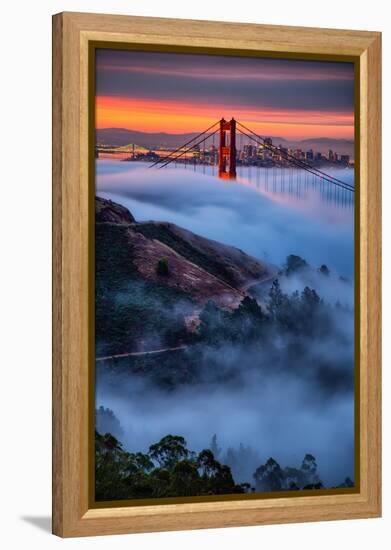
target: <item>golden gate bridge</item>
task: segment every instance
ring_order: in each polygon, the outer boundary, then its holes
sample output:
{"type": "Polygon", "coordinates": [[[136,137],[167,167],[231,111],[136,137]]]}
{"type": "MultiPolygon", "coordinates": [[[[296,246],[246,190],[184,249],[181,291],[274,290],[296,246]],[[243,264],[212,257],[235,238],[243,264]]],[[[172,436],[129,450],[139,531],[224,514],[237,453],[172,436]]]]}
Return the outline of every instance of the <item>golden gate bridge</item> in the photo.
{"type": "Polygon", "coordinates": [[[160,169],[166,167],[182,158],[186,159],[188,154],[195,151],[208,140],[219,133],[218,159],[218,174],[221,179],[235,179],[237,174],[236,168],[237,160],[237,151],[236,147],[237,135],[244,136],[249,140],[283,160],[291,166],[310,174],[319,182],[328,183],[354,194],[354,186],[331,175],[316,167],[304,160],[296,157],[280,147],[272,144],[270,140],[257,134],[249,128],[233,118],[228,121],[222,118],[167,155],[168,156],[161,157],[150,165],[150,168],[156,167],[160,169]]]}

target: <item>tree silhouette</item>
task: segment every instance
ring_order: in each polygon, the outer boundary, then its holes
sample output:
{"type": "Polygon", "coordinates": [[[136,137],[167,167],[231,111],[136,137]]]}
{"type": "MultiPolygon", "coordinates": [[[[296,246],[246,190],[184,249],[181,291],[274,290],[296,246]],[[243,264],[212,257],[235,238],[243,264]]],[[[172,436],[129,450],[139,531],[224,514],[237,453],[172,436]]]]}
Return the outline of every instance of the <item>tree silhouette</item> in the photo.
{"type": "Polygon", "coordinates": [[[156,267],[156,271],[158,275],[166,276],[169,274],[169,270],[168,259],[165,257],[163,257],[159,259],[156,267]]]}
{"type": "Polygon", "coordinates": [[[210,445],[210,449],[214,456],[214,457],[219,458],[220,452],[221,454],[221,449],[218,445],[217,438],[217,434],[214,434],[211,441],[210,445]]]}
{"type": "Polygon", "coordinates": [[[289,276],[290,275],[294,273],[304,269],[308,267],[308,263],[302,258],[300,256],[294,255],[289,255],[286,260],[285,269],[285,274],[289,276]]]}
{"type": "Polygon", "coordinates": [[[174,436],[170,434],[161,439],[159,442],[154,444],[149,447],[149,455],[152,460],[156,460],[161,468],[171,468],[179,460],[187,458],[189,456],[189,452],[186,447],[186,440],[181,436],[174,436]]]}
{"type": "Polygon", "coordinates": [[[97,501],[137,498],[157,498],[179,496],[192,496],[214,494],[225,494],[242,493],[249,489],[244,485],[235,484],[230,468],[218,462],[210,449],[206,449],[197,454],[187,449],[185,440],[182,436],[167,435],[158,442],[150,446],[149,454],[127,452],[119,441],[110,434],[101,435],[96,431],[96,497],[97,501]]]}

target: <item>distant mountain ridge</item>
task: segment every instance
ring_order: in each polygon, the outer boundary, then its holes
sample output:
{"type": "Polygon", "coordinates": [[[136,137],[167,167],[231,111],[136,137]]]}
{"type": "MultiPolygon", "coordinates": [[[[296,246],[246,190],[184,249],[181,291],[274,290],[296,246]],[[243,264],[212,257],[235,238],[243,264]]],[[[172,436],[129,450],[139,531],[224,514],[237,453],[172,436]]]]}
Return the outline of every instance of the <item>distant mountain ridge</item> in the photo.
{"type": "Polygon", "coordinates": [[[320,143],[318,144],[333,142],[341,144],[346,144],[353,145],[355,141],[351,140],[343,139],[339,139],[324,137],[320,137],[318,138],[309,138],[302,140],[301,139],[299,143],[303,143],[301,144],[308,143],[320,143]]]}
{"type": "Polygon", "coordinates": [[[141,146],[148,148],[155,148],[165,146],[172,147],[179,146],[196,136],[198,132],[178,134],[160,133],[151,133],[143,132],[121,128],[96,129],[96,143],[99,145],[106,145],[123,146],[129,143],[136,143],[141,146]]]}
{"type": "MultiPolygon", "coordinates": [[[[162,132],[158,133],[151,133],[122,128],[105,128],[96,130],[96,141],[97,145],[112,145],[117,147],[135,143],[142,147],[154,149],[161,147],[177,147],[197,136],[199,132],[175,134],[166,133],[162,132]]],[[[354,150],[354,140],[338,139],[328,137],[310,138],[302,140],[290,140],[277,136],[264,136],[271,137],[275,145],[281,144],[287,147],[313,149],[325,153],[331,148],[339,154],[348,154],[353,156],[354,150]]]]}

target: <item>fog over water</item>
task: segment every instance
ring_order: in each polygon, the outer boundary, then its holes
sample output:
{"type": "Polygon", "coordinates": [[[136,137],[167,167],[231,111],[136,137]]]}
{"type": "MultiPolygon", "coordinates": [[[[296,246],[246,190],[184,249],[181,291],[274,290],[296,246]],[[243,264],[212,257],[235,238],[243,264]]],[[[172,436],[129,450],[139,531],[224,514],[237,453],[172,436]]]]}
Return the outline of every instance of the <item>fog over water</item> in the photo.
{"type": "MultiPolygon", "coordinates": [[[[251,446],[255,453],[251,463],[234,473],[240,482],[250,481],[247,474],[272,456],[283,466],[299,466],[306,452],[316,456],[321,479],[328,486],[339,484],[348,476],[354,479],[354,410],[353,387],[354,206],[352,193],[312,181],[312,176],[285,169],[239,168],[237,180],[219,180],[212,167],[151,169],[145,163],[98,160],[96,164],[96,194],[126,206],[137,220],[169,221],[203,236],[237,247],[259,259],[281,267],[289,254],[299,255],[315,268],[327,264],[331,276],[324,278],[315,269],[298,276],[281,278],[281,287],[287,294],[310,285],[328,303],[334,305],[337,301],[347,307],[334,318],[335,333],[341,337],[333,341],[333,335],[323,341],[308,341],[308,349],[302,362],[293,359],[281,369],[273,371],[273,357],[265,352],[260,370],[252,369],[252,352],[258,362],[260,357],[250,348],[245,352],[238,347],[220,349],[220,360],[241,367],[240,353],[246,353],[246,369],[238,382],[180,387],[170,392],[154,387],[143,378],[133,377],[117,386],[102,374],[97,376],[96,405],[112,408],[124,431],[123,444],[131,451],[147,451],[150,444],[170,433],[185,436],[189,449],[200,450],[209,446],[213,434],[217,434],[223,460],[228,447],[251,446]],[[318,359],[339,370],[334,379],[315,375],[318,359]]],[[[333,170],[333,176],[354,185],[354,170],[333,170]]],[[[206,370],[209,363],[206,351],[203,360],[206,370]]]]}
{"type": "MultiPolygon", "coordinates": [[[[250,167],[239,168],[237,180],[222,180],[212,175],[212,167],[198,166],[196,172],[191,166],[186,169],[182,166],[164,169],[150,168],[145,163],[98,160],[96,164],[97,170],[97,193],[104,198],[110,198],[127,206],[138,221],[153,220],[170,221],[206,237],[235,246],[256,257],[280,265],[290,253],[302,256],[312,265],[326,264],[341,276],[352,277],[354,271],[353,222],[354,213],[351,193],[322,182],[312,184],[312,175],[287,169],[277,169],[250,167]]],[[[333,176],[353,185],[354,171],[349,169],[329,171],[333,176]]]]}

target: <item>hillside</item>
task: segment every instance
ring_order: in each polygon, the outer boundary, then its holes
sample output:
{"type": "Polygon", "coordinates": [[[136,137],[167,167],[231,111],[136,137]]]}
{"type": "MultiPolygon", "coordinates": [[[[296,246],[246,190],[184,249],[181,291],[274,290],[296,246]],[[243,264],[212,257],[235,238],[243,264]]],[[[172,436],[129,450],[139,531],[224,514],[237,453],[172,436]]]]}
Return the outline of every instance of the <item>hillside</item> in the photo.
{"type": "MultiPolygon", "coordinates": [[[[259,261],[236,248],[202,237],[168,222],[137,222],[126,208],[110,201],[96,197],[96,222],[106,226],[99,228],[97,246],[102,242],[103,236],[114,230],[105,224],[118,224],[123,226],[115,229],[122,234],[123,250],[117,253],[120,257],[127,256],[127,261],[132,263],[134,275],[150,283],[166,286],[184,293],[195,302],[202,304],[212,299],[221,306],[236,307],[244,296],[244,288],[253,283],[269,279],[275,274],[275,269],[259,261]],[[169,272],[167,276],[158,275],[157,266],[160,258],[167,258],[169,272]]],[[[98,256],[104,253],[104,249],[99,249],[98,256]]],[[[117,246],[120,241],[117,236],[117,246]]]]}
{"type": "Polygon", "coordinates": [[[165,222],[145,222],[136,224],[135,229],[146,237],[152,239],[157,240],[176,252],[177,255],[196,265],[203,270],[216,277],[219,281],[223,281],[236,289],[240,289],[252,282],[263,280],[271,277],[273,271],[270,266],[265,265],[254,258],[246,254],[241,250],[200,236],[173,224],[165,222]]]}
{"type": "Polygon", "coordinates": [[[98,356],[133,351],[158,348],[163,342],[175,345],[184,343],[197,326],[197,315],[208,301],[213,301],[216,306],[233,310],[238,307],[246,295],[246,289],[249,285],[271,279],[277,273],[274,267],[262,263],[238,249],[200,236],[168,222],[137,222],[126,208],[111,201],[97,197],[95,237],[96,245],[96,335],[98,356]],[[160,273],[158,267],[161,260],[167,264],[167,273],[160,273]]]}

